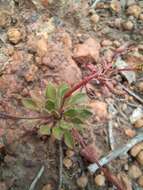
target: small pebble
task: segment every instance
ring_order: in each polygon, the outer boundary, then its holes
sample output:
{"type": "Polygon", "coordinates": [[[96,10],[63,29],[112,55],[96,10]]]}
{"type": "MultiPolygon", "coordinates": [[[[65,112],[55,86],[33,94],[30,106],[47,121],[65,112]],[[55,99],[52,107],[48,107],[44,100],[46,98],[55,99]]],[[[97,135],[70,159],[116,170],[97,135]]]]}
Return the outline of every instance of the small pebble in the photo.
{"type": "Polygon", "coordinates": [[[132,5],[128,7],[127,12],[128,15],[132,15],[137,18],[138,18],[141,12],[141,8],[137,5],[132,5]]]}
{"type": "Polygon", "coordinates": [[[67,157],[70,158],[74,156],[74,151],[71,150],[67,150],[66,153],[67,157]]]}
{"type": "Polygon", "coordinates": [[[129,169],[128,174],[130,178],[135,179],[139,178],[142,174],[142,173],[139,167],[135,165],[132,165],[129,169]]]}
{"type": "Polygon", "coordinates": [[[10,16],[7,12],[0,10],[0,26],[1,28],[5,28],[10,24],[10,20],[11,20],[10,16]]]}
{"type": "Polygon", "coordinates": [[[139,16],[139,19],[143,21],[143,14],[142,12],[139,16]]]}
{"type": "Polygon", "coordinates": [[[120,29],[122,24],[122,19],[120,18],[116,18],[114,22],[114,26],[118,29],[120,29]]]}
{"type": "Polygon", "coordinates": [[[143,118],[139,119],[135,122],[134,127],[137,128],[142,128],[143,126],[143,118]]]}
{"type": "Polygon", "coordinates": [[[20,42],[22,38],[22,35],[20,31],[16,28],[10,28],[7,33],[8,39],[11,43],[16,44],[20,42]]]}
{"type": "Polygon", "coordinates": [[[88,182],[88,178],[85,176],[81,176],[81,177],[77,179],[77,185],[81,188],[85,188],[87,186],[88,182]]]}
{"type": "Polygon", "coordinates": [[[122,25],[124,29],[129,31],[133,29],[134,28],[134,24],[130,21],[126,21],[128,22],[123,22],[122,25]]]}
{"type": "Polygon", "coordinates": [[[95,178],[95,183],[96,185],[102,187],[100,186],[105,186],[105,177],[102,175],[97,175],[95,178]]]}
{"type": "Polygon", "coordinates": [[[45,185],[42,189],[43,190],[52,190],[52,188],[51,184],[49,184],[45,185]]]}
{"type": "Polygon", "coordinates": [[[125,134],[129,137],[131,138],[135,136],[136,135],[136,131],[132,129],[125,129],[125,134]]]}
{"type": "Polygon", "coordinates": [[[143,175],[141,176],[140,176],[138,180],[138,184],[142,187],[143,187],[143,175]]]}
{"type": "Polygon", "coordinates": [[[121,43],[119,41],[115,40],[114,42],[113,40],[113,44],[116,48],[120,47],[121,43]]]}
{"type": "Polygon", "coordinates": [[[143,164],[143,150],[138,154],[137,159],[137,160],[142,166],[143,164]]]}
{"type": "Polygon", "coordinates": [[[111,46],[112,45],[112,41],[111,41],[107,39],[108,40],[103,40],[101,43],[102,46],[111,46]]]}
{"type": "Polygon", "coordinates": [[[72,161],[68,158],[64,158],[63,162],[64,166],[68,169],[72,167],[72,161]]]}
{"type": "Polygon", "coordinates": [[[136,144],[131,150],[130,152],[131,156],[136,157],[139,153],[142,149],[143,151],[143,142],[136,144]]]}
{"type": "MultiPolygon", "coordinates": [[[[142,81],[138,83],[137,86],[138,90],[142,93],[143,93],[143,82],[142,81]]],[[[139,51],[141,48],[143,48],[143,45],[142,47],[139,47],[139,51]]],[[[143,50],[143,49],[142,49],[142,50],[143,50]]]]}
{"type": "Polygon", "coordinates": [[[98,23],[100,17],[98,16],[100,15],[94,14],[90,17],[90,19],[94,24],[98,23]]]}

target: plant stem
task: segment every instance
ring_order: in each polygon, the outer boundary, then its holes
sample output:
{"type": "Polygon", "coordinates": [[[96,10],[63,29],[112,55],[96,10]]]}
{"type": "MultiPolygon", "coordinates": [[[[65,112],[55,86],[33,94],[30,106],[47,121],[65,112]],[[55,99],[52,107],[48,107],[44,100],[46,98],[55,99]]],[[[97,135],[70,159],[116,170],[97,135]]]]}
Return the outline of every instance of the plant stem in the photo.
{"type": "Polygon", "coordinates": [[[27,117],[17,116],[13,115],[0,112],[0,117],[1,119],[5,119],[18,120],[25,119],[26,120],[31,119],[29,120],[34,119],[49,119],[53,117],[51,116],[37,116],[33,117],[35,116],[31,117],[27,117]]]}

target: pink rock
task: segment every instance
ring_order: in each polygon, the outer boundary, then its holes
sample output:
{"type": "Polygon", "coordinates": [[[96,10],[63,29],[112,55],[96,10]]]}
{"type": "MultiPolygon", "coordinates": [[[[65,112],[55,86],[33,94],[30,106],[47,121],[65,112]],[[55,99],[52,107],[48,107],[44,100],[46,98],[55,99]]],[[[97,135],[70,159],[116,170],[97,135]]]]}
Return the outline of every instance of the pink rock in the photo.
{"type": "Polygon", "coordinates": [[[95,40],[92,38],[87,39],[83,44],[77,44],[75,47],[73,57],[78,61],[76,62],[83,63],[81,62],[85,60],[85,63],[88,59],[90,61],[91,59],[92,63],[94,60],[94,62],[98,61],[99,57],[100,44],[95,40]]]}

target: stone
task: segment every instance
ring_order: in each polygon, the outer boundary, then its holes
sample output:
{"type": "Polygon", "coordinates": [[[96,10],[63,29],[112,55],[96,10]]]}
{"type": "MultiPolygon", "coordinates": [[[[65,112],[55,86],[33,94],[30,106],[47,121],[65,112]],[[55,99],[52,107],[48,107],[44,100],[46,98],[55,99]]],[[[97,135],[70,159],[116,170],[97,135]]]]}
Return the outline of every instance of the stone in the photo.
{"type": "Polygon", "coordinates": [[[143,187],[143,175],[141,176],[140,176],[137,182],[138,182],[139,186],[143,187]]]}
{"type": "Polygon", "coordinates": [[[143,118],[138,119],[134,124],[134,127],[137,128],[143,128],[143,118]]]}
{"type": "Polygon", "coordinates": [[[36,47],[37,54],[40,56],[43,56],[47,53],[48,49],[48,47],[46,39],[42,38],[38,40],[37,41],[36,45],[37,49],[36,47]]]}
{"type": "Polygon", "coordinates": [[[138,83],[137,86],[137,87],[141,94],[142,92],[143,94],[143,81],[142,81],[138,83]]]}
{"type": "Polygon", "coordinates": [[[34,65],[31,65],[29,70],[28,71],[25,76],[26,81],[29,82],[33,81],[36,77],[36,75],[38,68],[37,66],[33,64],[34,65]]]}
{"type": "Polygon", "coordinates": [[[81,176],[81,177],[77,179],[77,185],[81,188],[85,188],[87,186],[88,182],[88,178],[85,176],[81,176]]]}
{"type": "Polygon", "coordinates": [[[125,21],[127,22],[123,22],[122,25],[124,29],[129,31],[133,29],[134,27],[134,26],[133,22],[129,21],[125,21]]]}
{"type": "Polygon", "coordinates": [[[52,190],[53,189],[51,185],[52,184],[48,184],[46,185],[41,189],[44,190],[52,190]]]}
{"type": "Polygon", "coordinates": [[[127,11],[127,15],[131,15],[137,18],[138,18],[142,10],[141,10],[140,6],[136,5],[132,5],[128,7],[127,11]]]}
{"type": "Polygon", "coordinates": [[[132,190],[132,184],[128,176],[125,172],[121,172],[118,174],[118,178],[122,183],[123,185],[126,190],[132,190]]]}
{"type": "Polygon", "coordinates": [[[94,24],[98,23],[100,18],[99,15],[95,14],[93,14],[90,18],[90,19],[94,24]]]}
{"type": "Polygon", "coordinates": [[[68,158],[70,158],[74,156],[74,151],[73,151],[69,149],[69,150],[66,151],[66,154],[68,158]]]}
{"type": "Polygon", "coordinates": [[[134,0],[127,0],[126,5],[128,7],[132,5],[136,4],[136,1],[134,0]]]}
{"type": "Polygon", "coordinates": [[[99,59],[99,55],[100,45],[97,41],[92,38],[88,38],[83,44],[77,44],[74,49],[73,56],[79,63],[83,63],[84,59],[86,63],[86,60],[90,60],[91,59],[95,61],[97,61],[99,59]]]}
{"type": "Polygon", "coordinates": [[[112,0],[110,4],[110,7],[114,12],[119,13],[121,10],[121,5],[119,1],[117,0],[112,0]]]}
{"type": "Polygon", "coordinates": [[[142,149],[143,151],[143,142],[137,144],[131,149],[130,154],[134,157],[136,157],[139,153],[142,149]]]}
{"type": "Polygon", "coordinates": [[[137,156],[137,160],[139,163],[139,164],[143,165],[143,149],[137,156]]]}
{"type": "Polygon", "coordinates": [[[64,166],[68,169],[72,167],[72,163],[71,159],[67,158],[64,158],[63,162],[64,166]]]}
{"type": "Polygon", "coordinates": [[[108,40],[103,40],[101,43],[102,46],[112,46],[112,41],[107,39],[108,40]]]}
{"type": "Polygon", "coordinates": [[[102,120],[106,120],[108,118],[107,105],[105,102],[100,101],[96,100],[96,101],[90,103],[89,106],[90,106],[92,111],[93,111],[93,113],[97,119],[102,120]]]}
{"type": "Polygon", "coordinates": [[[16,44],[20,42],[22,38],[22,35],[20,31],[18,30],[20,29],[14,28],[10,28],[7,33],[8,39],[12,44],[16,44]]]}
{"type": "Polygon", "coordinates": [[[116,18],[114,22],[114,26],[118,29],[120,29],[122,25],[122,19],[120,18],[116,18]]]}
{"type": "Polygon", "coordinates": [[[60,72],[59,70],[61,79],[71,85],[73,85],[77,83],[81,80],[81,75],[82,77],[81,70],[79,68],[72,59],[69,59],[69,65],[65,66],[62,66],[60,72]],[[64,76],[63,74],[64,72],[64,76]]]}
{"type": "Polygon", "coordinates": [[[102,175],[97,175],[95,178],[95,183],[96,185],[101,187],[104,186],[105,186],[105,177],[102,175]]]}
{"type": "Polygon", "coordinates": [[[113,45],[117,48],[121,46],[121,43],[119,41],[115,40],[114,42],[113,40],[113,45]]]}
{"type": "Polygon", "coordinates": [[[125,134],[130,138],[134,137],[136,135],[136,131],[132,129],[125,129],[125,134]]]}
{"type": "Polygon", "coordinates": [[[142,12],[139,16],[139,19],[143,21],[143,14],[142,12]]]}
{"type": "Polygon", "coordinates": [[[142,174],[142,173],[139,167],[135,165],[132,165],[129,169],[128,174],[131,179],[135,179],[139,178],[142,174]]]}
{"type": "Polygon", "coordinates": [[[10,14],[8,12],[0,10],[0,27],[2,28],[6,28],[10,23],[11,17],[10,19],[10,14]]]}

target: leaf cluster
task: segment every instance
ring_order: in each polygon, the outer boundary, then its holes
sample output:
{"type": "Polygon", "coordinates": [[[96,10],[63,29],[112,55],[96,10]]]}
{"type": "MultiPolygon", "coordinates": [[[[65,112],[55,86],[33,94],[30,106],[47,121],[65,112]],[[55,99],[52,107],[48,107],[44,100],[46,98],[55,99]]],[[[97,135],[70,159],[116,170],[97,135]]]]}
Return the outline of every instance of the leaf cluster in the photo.
{"type": "Polygon", "coordinates": [[[43,97],[41,97],[35,98],[35,96],[31,96],[31,98],[29,98],[23,99],[23,105],[28,109],[39,112],[45,114],[46,112],[47,116],[51,115],[53,119],[50,123],[45,123],[41,125],[40,124],[39,131],[40,135],[50,135],[54,136],[57,140],[61,140],[63,139],[66,145],[71,148],[74,146],[74,140],[71,132],[73,128],[75,128],[80,131],[82,131],[85,120],[89,118],[92,114],[85,105],[86,95],[85,93],[77,92],[79,93],[74,93],[69,97],[64,100],[65,93],[66,94],[69,90],[69,86],[66,84],[62,84],[58,86],[55,86],[51,83],[49,83],[46,88],[43,97]]]}

